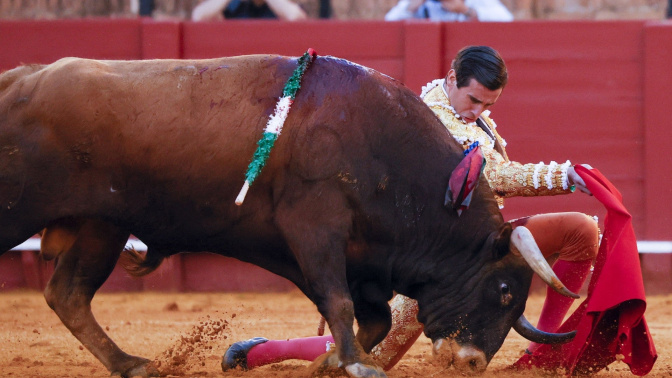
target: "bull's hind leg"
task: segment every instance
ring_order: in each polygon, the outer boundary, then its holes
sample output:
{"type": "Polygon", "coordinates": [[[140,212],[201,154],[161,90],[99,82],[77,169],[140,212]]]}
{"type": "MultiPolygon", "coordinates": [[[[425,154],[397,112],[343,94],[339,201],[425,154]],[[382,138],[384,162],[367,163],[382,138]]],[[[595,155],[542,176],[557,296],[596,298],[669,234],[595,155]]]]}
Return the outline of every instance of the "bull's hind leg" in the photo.
{"type": "Polygon", "coordinates": [[[326,319],[335,341],[337,357],[331,351],[317,359],[313,365],[314,373],[318,374],[324,369],[336,366],[345,368],[349,375],[356,377],[386,377],[384,373],[365,352],[355,337],[353,329],[354,319],[354,305],[350,293],[346,276],[346,250],[352,218],[349,208],[341,193],[329,187],[323,187],[318,184],[310,190],[295,193],[296,197],[279,205],[276,214],[277,223],[296,258],[304,278],[303,290],[317,306],[318,310],[326,319]]]}
{"type": "Polygon", "coordinates": [[[45,290],[45,297],[49,305],[59,317],[63,323],[71,332],[111,373],[123,376],[131,376],[157,374],[156,370],[147,368],[149,360],[126,354],[110,339],[96,321],[91,311],[91,301],[96,292],[112,272],[130,234],[106,222],[94,220],[84,220],[52,225],[45,230],[42,249],[47,254],[58,257],[54,273],[45,290]]]}

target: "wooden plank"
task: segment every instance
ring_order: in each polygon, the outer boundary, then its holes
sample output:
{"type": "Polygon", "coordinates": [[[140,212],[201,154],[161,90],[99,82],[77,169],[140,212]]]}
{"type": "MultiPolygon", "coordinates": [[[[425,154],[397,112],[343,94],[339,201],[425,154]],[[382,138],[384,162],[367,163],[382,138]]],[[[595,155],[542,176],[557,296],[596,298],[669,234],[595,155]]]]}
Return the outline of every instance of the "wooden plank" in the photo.
{"type": "Polygon", "coordinates": [[[0,70],[10,69],[22,64],[40,63],[45,64],[51,63],[61,58],[69,56],[98,59],[141,59],[140,21],[135,19],[88,19],[84,20],[18,21],[0,21],[0,52],[0,70]]]}
{"type": "Polygon", "coordinates": [[[287,291],[296,288],[291,282],[283,278],[254,265],[231,258],[207,253],[199,253],[197,254],[186,254],[182,256],[184,276],[183,291],[259,291],[263,292],[274,291],[287,291]]]}
{"type": "Polygon", "coordinates": [[[443,71],[443,64],[442,23],[426,22],[422,20],[404,22],[404,76],[399,78],[415,93],[420,94],[423,86],[435,79],[444,77],[447,73],[443,71]]]}
{"type": "Polygon", "coordinates": [[[206,58],[252,54],[276,54],[292,56],[299,56],[309,48],[315,49],[319,55],[331,55],[357,62],[363,58],[393,58],[401,60],[403,56],[403,26],[399,23],[363,21],[346,22],[313,21],[286,23],[271,22],[263,20],[228,22],[185,22],[184,27],[184,58],[206,58]]]}
{"type": "Polygon", "coordinates": [[[446,55],[448,65],[458,50],[466,45],[489,45],[498,50],[506,59],[540,60],[558,62],[589,59],[601,59],[607,62],[611,61],[628,60],[635,61],[639,60],[642,52],[643,21],[570,21],[564,22],[531,21],[527,22],[499,23],[447,23],[445,31],[446,55]]]}
{"type": "Polygon", "coordinates": [[[0,256],[0,292],[5,291],[25,288],[27,285],[23,272],[21,251],[9,251],[0,256]]]}
{"type": "Polygon", "coordinates": [[[646,213],[646,227],[645,238],[657,240],[667,240],[672,239],[672,229],[669,222],[672,217],[672,165],[669,157],[672,98],[669,91],[672,86],[672,76],[670,72],[670,62],[672,62],[672,26],[668,23],[664,24],[652,23],[645,28],[644,91],[644,117],[645,131],[643,147],[644,161],[643,171],[646,177],[646,182],[642,192],[646,199],[645,205],[646,213]]]}
{"type": "Polygon", "coordinates": [[[174,21],[155,21],[152,19],[144,19],[141,25],[142,37],[142,59],[177,59],[182,57],[182,24],[174,21]]]}

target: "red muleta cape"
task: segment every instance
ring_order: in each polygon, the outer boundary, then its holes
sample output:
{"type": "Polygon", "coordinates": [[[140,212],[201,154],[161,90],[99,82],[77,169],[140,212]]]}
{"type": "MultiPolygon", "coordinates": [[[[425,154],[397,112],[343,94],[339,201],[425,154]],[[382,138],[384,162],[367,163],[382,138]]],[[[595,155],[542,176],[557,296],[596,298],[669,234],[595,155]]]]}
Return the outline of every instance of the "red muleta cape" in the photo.
{"type": "Polygon", "coordinates": [[[622,203],[622,195],[598,170],[575,166],[576,172],[584,179],[587,187],[605,207],[607,212],[604,222],[604,231],[588,289],[588,296],[572,315],[563,324],[557,332],[577,331],[576,337],[570,343],[555,345],[544,345],[531,355],[524,355],[513,366],[519,369],[534,367],[557,371],[561,369],[568,375],[594,374],[618,359],[628,364],[632,373],[641,376],[650,372],[657,358],[657,353],[644,316],[646,301],[635,235],[631,221],[631,216],[622,203]]]}

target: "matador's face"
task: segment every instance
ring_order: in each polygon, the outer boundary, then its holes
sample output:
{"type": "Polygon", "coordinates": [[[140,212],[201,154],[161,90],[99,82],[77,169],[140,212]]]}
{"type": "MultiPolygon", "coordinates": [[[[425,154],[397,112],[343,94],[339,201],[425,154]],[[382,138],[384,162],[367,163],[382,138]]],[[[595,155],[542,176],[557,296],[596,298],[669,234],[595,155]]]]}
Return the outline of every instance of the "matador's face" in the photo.
{"type": "Polygon", "coordinates": [[[469,85],[458,88],[455,71],[452,68],[447,74],[444,86],[451,105],[464,121],[468,123],[475,122],[480,116],[482,112],[486,110],[496,102],[502,92],[502,88],[495,90],[490,90],[473,78],[470,80],[469,85]]]}

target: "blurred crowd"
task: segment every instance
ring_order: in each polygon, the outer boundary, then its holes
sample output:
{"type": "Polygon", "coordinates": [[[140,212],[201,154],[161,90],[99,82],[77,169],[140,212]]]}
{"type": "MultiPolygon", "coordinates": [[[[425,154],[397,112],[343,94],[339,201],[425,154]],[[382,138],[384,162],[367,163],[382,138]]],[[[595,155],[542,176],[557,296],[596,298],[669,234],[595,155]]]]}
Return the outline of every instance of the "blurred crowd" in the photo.
{"type": "Polygon", "coordinates": [[[354,19],[375,20],[395,20],[407,18],[424,18],[432,20],[469,21],[498,21],[544,19],[570,20],[655,19],[672,18],[672,0],[613,0],[608,2],[597,0],[381,0],[94,0],[71,0],[67,1],[53,0],[0,0],[0,19],[53,19],[64,18],[109,17],[117,18],[143,16],[152,17],[156,19],[203,20],[260,17],[289,20],[320,19],[350,20],[354,19]]]}

